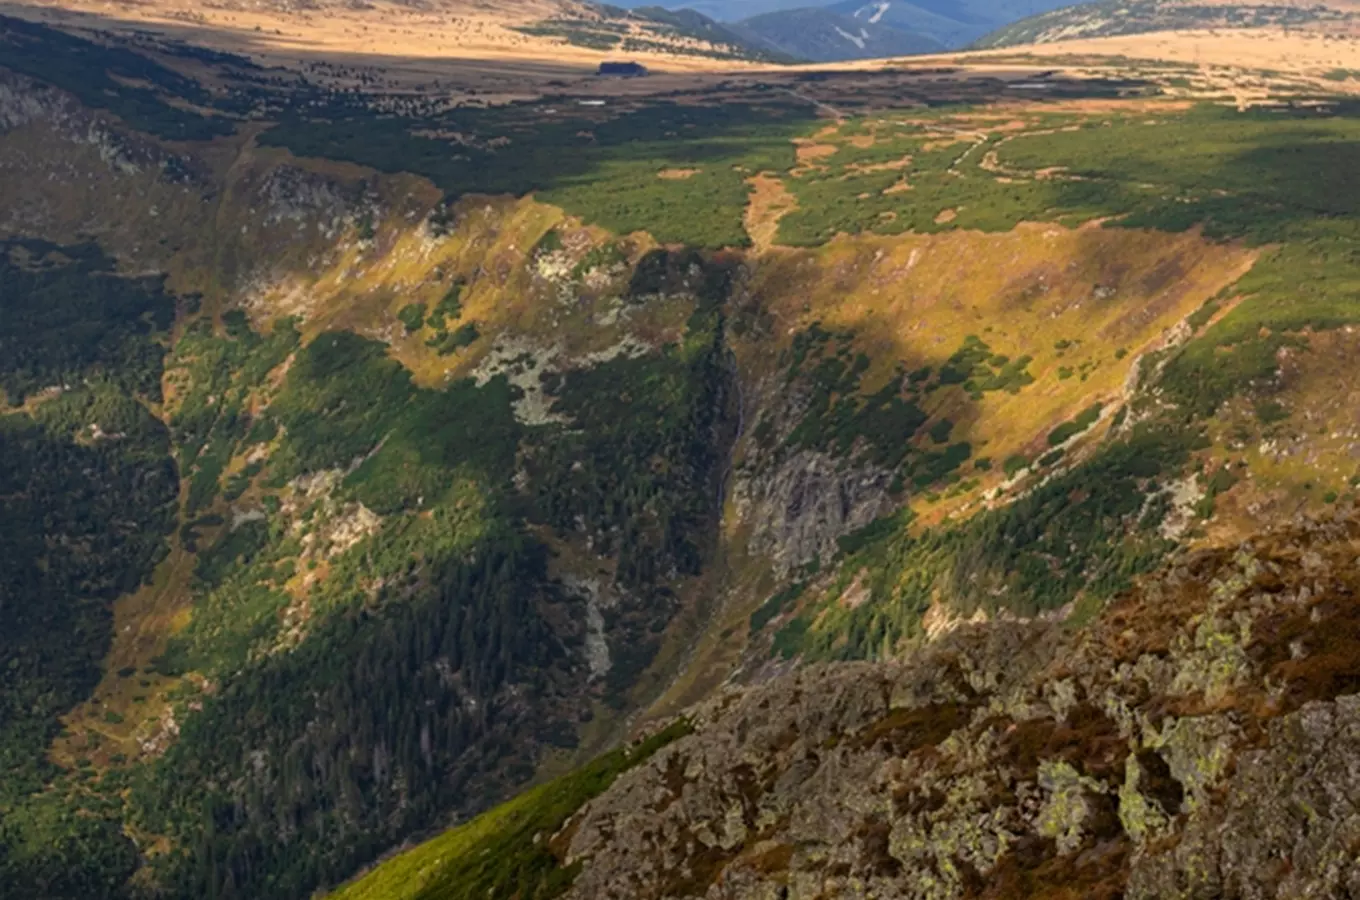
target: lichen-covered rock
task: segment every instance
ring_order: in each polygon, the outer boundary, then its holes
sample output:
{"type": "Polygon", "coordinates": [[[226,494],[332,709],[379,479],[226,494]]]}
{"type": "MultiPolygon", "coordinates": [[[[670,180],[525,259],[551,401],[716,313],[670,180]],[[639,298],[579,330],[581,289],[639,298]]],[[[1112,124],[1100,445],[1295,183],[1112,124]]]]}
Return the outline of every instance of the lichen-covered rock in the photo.
{"type": "MultiPolygon", "coordinates": [[[[1181,801],[1179,797],[1173,802],[1165,805],[1149,794],[1151,783],[1146,757],[1140,758],[1140,754],[1133,753],[1125,758],[1125,780],[1119,791],[1119,814],[1121,826],[1132,841],[1140,847],[1164,833],[1170,822],[1170,816],[1178,814],[1181,801]]],[[[1164,761],[1157,758],[1164,772],[1169,773],[1164,761]]],[[[1180,794],[1179,783],[1172,781],[1180,794]]]]}
{"type": "Polygon", "coordinates": [[[1085,837],[1088,821],[1096,814],[1094,805],[1088,799],[1088,795],[1098,796],[1107,793],[1106,785],[1085,776],[1065,760],[1045,760],[1039,765],[1038,782],[1045,795],[1044,804],[1034,824],[1038,834],[1054,840],[1059,854],[1068,854],[1080,847],[1085,837]]]}
{"type": "Polygon", "coordinates": [[[1250,898],[1351,897],[1360,895],[1360,744],[1360,697],[1349,695],[1332,702],[1316,702],[1270,723],[1265,747],[1239,754],[1235,773],[1226,783],[1226,797],[1195,810],[1174,847],[1168,852],[1150,853],[1137,859],[1130,876],[1129,898],[1226,897],[1250,898]]]}
{"type": "Polygon", "coordinates": [[[809,667],[745,689],[734,688],[691,713],[696,730],[623,778],[570,822],[568,860],[582,864],[571,898],[703,898],[707,900],[1014,897],[1263,898],[1360,896],[1360,571],[1355,565],[1360,523],[1345,517],[1296,527],[1234,549],[1198,552],[1146,582],[1079,632],[1056,623],[997,622],[962,626],[902,662],[809,667]]]}

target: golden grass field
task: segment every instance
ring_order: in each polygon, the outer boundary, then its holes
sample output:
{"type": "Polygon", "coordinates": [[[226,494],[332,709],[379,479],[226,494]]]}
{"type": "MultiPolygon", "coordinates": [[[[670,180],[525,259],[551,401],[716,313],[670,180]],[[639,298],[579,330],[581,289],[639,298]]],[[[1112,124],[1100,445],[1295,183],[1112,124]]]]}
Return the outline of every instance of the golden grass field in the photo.
{"type": "MultiPolygon", "coordinates": [[[[108,32],[124,35],[147,32],[250,57],[260,64],[302,70],[343,83],[346,75],[316,70],[317,65],[380,73],[381,83],[366,82],[369,90],[470,90],[489,103],[531,96],[548,81],[590,75],[602,60],[620,56],[569,44],[565,40],[525,34],[514,30],[562,14],[579,14],[579,4],[549,0],[512,0],[494,5],[467,0],[452,0],[422,8],[396,3],[281,5],[277,9],[244,2],[194,3],[184,0],[156,0],[150,4],[125,0],[23,0],[0,3],[0,13],[85,33],[108,32]]],[[[694,56],[643,51],[627,56],[671,74],[750,69],[752,64],[694,56]]]]}
{"type": "MultiPolygon", "coordinates": [[[[886,67],[960,67],[960,74],[1000,69],[1021,73],[1035,68],[1090,72],[1110,65],[1125,69],[1134,61],[1175,62],[1200,70],[1209,83],[1239,95],[1250,94],[1248,72],[1288,79],[1320,80],[1329,71],[1360,70],[1360,26],[1330,24],[1324,28],[1211,29],[1070,40],[985,51],[801,66],[774,66],[677,53],[646,52],[614,53],[572,45],[563,39],[525,34],[516,29],[559,16],[590,17],[595,14],[571,0],[512,0],[494,5],[476,0],[449,0],[421,7],[385,2],[350,4],[324,2],[271,8],[239,0],[202,4],[181,0],[4,0],[0,13],[42,22],[84,34],[107,32],[127,37],[149,33],[251,57],[259,64],[300,71],[326,83],[347,84],[363,76],[365,90],[432,93],[456,102],[474,97],[481,103],[511,102],[567,85],[574,92],[619,96],[655,94],[701,87],[730,79],[764,81],[825,69],[869,71],[886,67]],[[653,77],[596,84],[589,77],[602,60],[626,57],[648,65],[653,77]]],[[[1331,91],[1360,91],[1360,79],[1334,80],[1325,83],[1331,91]]],[[[1328,5],[1351,12],[1360,6],[1350,0],[1334,0],[1328,5]]],[[[694,41],[678,40],[676,47],[700,48],[694,41]]]]}

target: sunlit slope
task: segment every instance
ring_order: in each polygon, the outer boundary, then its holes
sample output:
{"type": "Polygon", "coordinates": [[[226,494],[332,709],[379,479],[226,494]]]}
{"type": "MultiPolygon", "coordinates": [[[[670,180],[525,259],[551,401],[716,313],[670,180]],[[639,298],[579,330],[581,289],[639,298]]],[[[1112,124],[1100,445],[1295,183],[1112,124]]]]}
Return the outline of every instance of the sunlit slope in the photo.
{"type": "Polygon", "coordinates": [[[1032,44],[1044,44],[1066,40],[1170,31],[1268,28],[1276,31],[1302,28],[1317,31],[1344,29],[1354,9],[1346,2],[1298,7],[1266,3],[1199,3],[1180,0],[1106,0],[1101,2],[1074,5],[1021,20],[982,37],[972,46],[983,49],[1032,44]]]}
{"type": "Polygon", "coordinates": [[[619,775],[642,763],[666,745],[692,731],[688,723],[680,720],[653,735],[618,749],[565,776],[528,791],[462,825],[379,864],[375,869],[327,896],[339,900],[450,900],[508,896],[545,900],[558,895],[570,885],[574,869],[561,859],[571,819],[585,803],[607,790],[619,775]]]}
{"type": "MultiPolygon", "coordinates": [[[[807,332],[787,380],[806,391],[748,452],[756,470],[796,448],[817,447],[857,464],[869,482],[908,488],[917,473],[953,482],[948,492],[907,491],[913,515],[884,518],[893,508],[865,494],[837,544],[810,545],[787,561],[801,564],[751,623],[760,630],[776,619],[775,650],[837,657],[888,654],[960,616],[1062,608],[1107,596],[1180,542],[1249,531],[1244,510],[1260,521],[1330,504],[1350,490],[1349,432],[1289,418],[1319,400],[1320,377],[1335,397],[1350,392],[1347,376],[1326,363],[1356,317],[1352,220],[1357,194],[1343,162],[1356,127],[1345,104],[1331,112],[1103,105],[1085,110],[1056,108],[1027,123],[1023,115],[886,116],[822,132],[785,183],[803,207],[781,219],[779,232],[810,240],[830,212],[835,231],[892,233],[909,214],[916,230],[952,231],[967,214],[985,230],[1017,229],[1005,238],[956,237],[923,244],[911,275],[891,245],[857,256],[850,238],[833,238],[819,254],[834,261],[824,307],[810,283],[796,329],[817,321],[822,332],[807,332]],[[1148,325],[1174,292],[1192,287],[1196,255],[1220,273],[1163,322],[1159,341],[1108,341],[1117,332],[1089,317],[1117,309],[1148,325]],[[930,293],[913,290],[913,273],[929,279],[928,248],[951,246],[956,263],[932,282],[953,307],[933,321],[930,293]],[[1047,272],[1040,262],[1066,244],[1068,231],[1017,224],[1024,219],[1074,223],[1099,218],[1104,225],[1072,233],[1073,259],[1047,272]],[[1138,257],[1175,234],[1193,256],[1167,257],[1138,276],[1138,257]],[[1064,280],[1081,272],[1090,280],[1068,307],[1074,325],[1062,335],[1064,280]],[[909,401],[871,392],[889,360],[909,401]],[[974,419],[942,389],[955,378],[984,413],[974,419]],[[985,493],[992,509],[960,518],[960,500],[985,493]],[[1000,452],[966,464],[978,451],[969,435],[997,438],[1000,452]],[[898,435],[905,422],[918,436],[904,470],[898,435]],[[1045,248],[996,257],[1028,233],[1045,248]],[[900,352],[925,340],[941,344],[934,357],[900,352]],[[955,375],[937,371],[945,348],[955,375]],[[1101,268],[1132,280],[1116,287],[1101,268]],[[1008,341],[1010,323],[1029,344],[1008,341]],[[1065,393],[1065,409],[1048,405],[1065,393]]],[[[798,255],[772,250],[781,263],[798,255]]]]}
{"type": "MultiPolygon", "coordinates": [[[[253,131],[172,148],[18,76],[4,83],[7,225],[24,235],[7,263],[55,285],[31,291],[37,325],[63,324],[91,283],[128,284],[157,302],[129,356],[97,356],[92,374],[18,364],[4,421],[52,463],[41,437],[67,450],[147,468],[121,506],[146,549],[84,601],[76,666],[52,706],[33,706],[32,733],[4,735],[30,768],[15,789],[48,791],[2,811],[24,853],[4,857],[5,871],[34,895],[96,895],[136,870],[136,890],[199,895],[218,889],[288,897],[343,878],[410,833],[492,805],[530,777],[614,743],[620,711],[645,702],[652,688],[638,683],[663,645],[688,639],[670,621],[696,598],[688,585],[704,563],[726,416],[717,309],[730,287],[729,264],[658,247],[644,234],[621,240],[529,199],[470,197],[446,204],[429,182],[255,147],[253,131]],[[75,866],[53,831],[78,808],[90,823],[75,866]],[[115,403],[74,377],[120,379],[115,403]],[[72,170],[84,173],[78,190],[52,191],[72,170]],[[168,279],[134,278],[117,270],[165,270],[168,279]],[[651,385],[620,399],[618,382],[651,385]],[[100,239],[117,261],[78,242],[100,239]],[[295,765],[303,751],[326,771],[295,765]],[[348,837],[320,839],[344,821],[348,837]],[[179,495],[160,475],[181,476],[179,495]]],[[[61,481],[42,476],[22,511],[23,520],[60,496],[61,481]]],[[[52,691],[48,672],[23,670],[34,694],[52,691]]]]}
{"type": "Polygon", "coordinates": [[[571,0],[523,0],[491,6],[457,0],[420,4],[381,2],[361,7],[329,1],[301,6],[225,2],[208,7],[175,0],[110,8],[98,3],[16,0],[7,4],[4,13],[86,34],[103,34],[150,43],[185,41],[210,50],[235,54],[339,86],[361,85],[370,91],[438,95],[449,89],[511,97],[542,90],[546,80],[590,74],[601,61],[622,54],[656,68],[677,71],[730,70],[775,62],[775,56],[746,42],[714,21],[697,15],[691,21],[661,12],[651,15],[571,0]]]}

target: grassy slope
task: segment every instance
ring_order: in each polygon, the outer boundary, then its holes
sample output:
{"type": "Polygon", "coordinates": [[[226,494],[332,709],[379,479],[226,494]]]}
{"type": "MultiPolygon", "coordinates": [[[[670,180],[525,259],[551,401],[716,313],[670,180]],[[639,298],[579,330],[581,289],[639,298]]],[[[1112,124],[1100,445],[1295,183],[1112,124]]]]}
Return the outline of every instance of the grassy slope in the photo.
{"type": "MultiPolygon", "coordinates": [[[[466,200],[449,211],[459,224],[441,239],[421,225],[440,197],[428,184],[406,175],[368,181],[353,165],[313,160],[298,167],[281,151],[243,147],[240,138],[222,141],[207,151],[225,183],[209,210],[192,189],[136,171],[100,178],[94,190],[58,197],[44,226],[56,237],[91,225],[126,254],[151,246],[148,262],[169,269],[173,285],[203,291],[198,328],[177,327],[161,413],[174,424],[192,508],[179,543],[192,536],[200,552],[192,579],[161,573],[180,587],[174,599],[158,588],[144,593],[158,620],[173,607],[182,613],[162,623],[123,621],[141,603],[136,596],[119,605],[118,621],[142,630],[148,640],[117,645],[93,701],[70,718],[55,759],[112,771],[121,784],[125,767],[144,753],[143,738],[159,748],[172,706],[180,723],[191,717],[176,686],[184,669],[213,671],[218,678],[243,664],[245,648],[271,633],[270,620],[325,613],[328,598],[374,573],[373,565],[406,566],[410,553],[387,554],[390,559],[326,559],[331,553],[301,554],[272,532],[264,549],[247,544],[211,566],[204,563],[239,534],[216,526],[232,512],[278,501],[247,457],[262,444],[219,424],[232,417],[216,412],[226,405],[257,417],[292,383],[290,345],[266,351],[239,316],[214,319],[248,287],[255,328],[289,331],[289,316],[304,316],[303,342],[336,328],[386,336],[419,385],[442,388],[485,361],[502,331],[519,333],[560,364],[614,347],[627,334],[651,347],[683,337],[693,301],[680,291],[636,307],[613,326],[595,320],[618,316],[632,266],[654,247],[646,238],[623,242],[564,220],[561,211],[527,200],[466,200]],[[445,356],[429,345],[435,334],[430,326],[407,335],[396,314],[415,299],[432,310],[459,280],[465,282],[455,320],[478,322],[482,334],[472,347],[445,356]],[[262,216],[259,205],[283,178],[300,179],[312,197],[334,194],[342,204],[316,229],[309,220],[328,211],[304,208],[297,219],[262,216]],[[578,303],[565,310],[555,300],[561,286],[531,277],[533,247],[555,225],[578,303]],[[173,676],[146,671],[170,635],[173,676]],[[186,581],[198,609],[185,625],[186,581]],[[231,504],[213,497],[231,491],[231,504]]],[[[69,147],[42,124],[4,135],[5,148],[32,168],[32,179],[7,180],[4,191],[23,201],[51,167],[74,165],[101,171],[97,150],[69,147]]],[[[394,439],[371,469],[403,492],[431,466],[422,448],[394,439]]],[[[449,408],[413,428],[422,439],[443,428],[443,463],[457,465],[469,409],[449,408]]],[[[387,529],[428,557],[447,534],[402,535],[396,527],[387,529]]],[[[384,482],[361,497],[388,515],[392,485],[384,482]]],[[[306,510],[312,532],[335,519],[335,509],[306,510]]],[[[143,847],[169,847],[144,825],[133,830],[143,847]]],[[[466,514],[481,514],[477,504],[455,492],[450,505],[466,514]]],[[[278,637],[286,647],[306,633],[290,620],[278,637]]],[[[381,437],[362,422],[350,430],[360,442],[381,437]]],[[[326,453],[324,433],[301,449],[326,453]]],[[[614,712],[600,709],[595,721],[605,731],[614,712]]],[[[387,535],[362,551],[386,553],[387,535]]],[[[363,385],[345,388],[349,396],[370,396],[363,385]]],[[[287,448],[265,436],[264,450],[287,448]]],[[[453,481],[466,487],[466,470],[453,481]]],[[[437,516],[435,531],[450,524],[437,516]]],[[[305,434],[297,421],[289,433],[305,434]]]]}
{"type": "Polygon", "coordinates": [[[584,804],[607,789],[620,774],[641,763],[670,742],[690,732],[689,724],[679,720],[637,744],[621,747],[560,778],[524,792],[512,800],[380,864],[375,869],[329,895],[334,900],[482,900],[493,897],[517,897],[523,900],[548,900],[569,885],[573,869],[563,866],[553,837],[584,804]]]}
{"type": "MultiPolygon", "coordinates": [[[[818,656],[875,656],[922,632],[934,605],[935,622],[999,605],[1024,612],[1104,595],[1157,560],[1163,527],[1180,540],[1241,537],[1263,522],[1333,502],[1354,488],[1350,426],[1337,417],[1351,388],[1339,361],[1360,316],[1351,300],[1360,270],[1353,249],[1357,189],[1344,160],[1360,131],[1360,122],[1345,102],[1327,114],[1298,110],[1239,112],[1154,102],[1008,109],[872,115],[822,130],[785,182],[800,205],[782,220],[780,236],[791,243],[823,244],[810,259],[785,250],[769,254],[756,277],[782,335],[814,324],[853,336],[843,360],[866,353],[865,376],[848,389],[862,397],[923,363],[938,367],[972,332],[1005,357],[1028,356],[1035,381],[1012,392],[906,394],[990,459],[952,472],[948,491],[911,496],[914,517],[865,530],[830,567],[812,575],[800,597],[776,590],[756,625],[776,620],[776,648],[818,656]],[[978,512],[1020,495],[1028,498],[1012,509],[1031,520],[1017,532],[1011,511],[978,512]],[[893,234],[905,228],[943,234],[875,240],[864,233],[893,234]],[[1068,225],[1098,217],[1115,218],[1076,229],[1022,224],[1039,220],[1068,225]],[[1128,483],[1129,465],[1140,453],[1150,467],[1128,483]],[[1136,366],[1143,370],[1141,396],[1128,393],[1136,366]],[[1100,425],[1082,432],[1097,407],[1102,402],[1100,425]],[[982,504],[982,491],[1003,491],[982,504]],[[1026,464],[1032,476],[1011,479],[1026,464]]],[[[753,343],[747,366],[776,375],[788,361],[753,343]]],[[[917,447],[930,447],[929,422],[913,438],[917,447]]],[[[773,449],[767,444],[745,449],[756,459],[773,449]]]]}

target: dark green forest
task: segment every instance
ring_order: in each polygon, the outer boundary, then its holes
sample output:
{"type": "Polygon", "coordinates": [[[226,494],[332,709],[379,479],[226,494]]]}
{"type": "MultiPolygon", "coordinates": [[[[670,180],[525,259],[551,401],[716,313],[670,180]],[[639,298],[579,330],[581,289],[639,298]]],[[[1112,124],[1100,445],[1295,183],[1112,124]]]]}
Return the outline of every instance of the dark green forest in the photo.
{"type": "Polygon", "coordinates": [[[166,331],[176,306],[156,279],[124,279],[92,247],[60,248],[29,242],[10,247],[3,339],[19,347],[0,376],[33,410],[0,417],[4,477],[3,665],[18,689],[3,692],[3,874],[27,896],[96,898],[135,895],[127,875],[174,897],[294,898],[340,880],[398,841],[494,803],[534,774],[541,748],[572,748],[587,702],[573,627],[580,603],[550,577],[542,527],[617,560],[615,578],[630,599],[612,610],[609,626],[619,648],[610,677],[592,693],[621,708],[677,607],[669,584],[701,570],[715,519],[731,379],[723,314],[731,268],[690,252],[653,255],[636,285],[636,304],[701,272],[685,339],[651,354],[569,372],[547,388],[570,424],[526,428],[511,413],[519,392],[502,377],[423,390],[380,343],[343,331],[324,333],[304,345],[291,319],[258,333],[239,312],[193,318],[169,350],[166,331]],[[174,699],[179,736],[161,757],[107,771],[60,772],[44,760],[59,719],[94,687],[111,637],[110,602],[146,579],[167,550],[181,473],[187,485],[178,540],[195,553],[192,618],[153,666],[163,676],[196,672],[174,699]],[[119,822],[170,840],[171,851],[140,863],[119,822]],[[294,619],[292,582],[320,566],[327,577],[309,593],[305,623],[294,619]],[[177,396],[166,425],[150,414],[166,372],[177,396]],[[324,543],[337,526],[367,522],[361,537],[339,549],[324,543]],[[517,457],[525,461],[524,489],[511,484],[517,457]]]}
{"type": "Polygon", "coordinates": [[[175,310],[158,279],[124,279],[111,273],[111,264],[92,246],[64,247],[29,241],[0,244],[0,382],[12,400],[52,387],[28,412],[0,415],[0,627],[0,671],[5,675],[0,707],[0,882],[17,897],[83,898],[113,895],[135,864],[135,853],[105,803],[58,799],[70,778],[47,762],[46,748],[61,728],[57,717],[88,695],[101,676],[100,665],[112,637],[111,601],[137,587],[166,553],[165,535],[173,528],[178,482],[167,430],[143,405],[148,396],[158,397],[163,353],[160,338],[175,310]]]}

